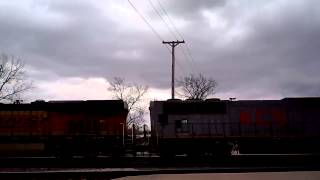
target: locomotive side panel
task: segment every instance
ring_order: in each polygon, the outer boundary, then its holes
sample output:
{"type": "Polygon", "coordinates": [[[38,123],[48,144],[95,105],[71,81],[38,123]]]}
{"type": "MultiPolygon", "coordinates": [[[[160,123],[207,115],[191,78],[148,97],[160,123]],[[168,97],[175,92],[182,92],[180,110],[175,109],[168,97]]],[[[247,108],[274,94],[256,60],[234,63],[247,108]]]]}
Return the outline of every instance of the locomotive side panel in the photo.
{"type": "Polygon", "coordinates": [[[52,131],[56,138],[50,146],[53,144],[58,144],[58,151],[65,154],[79,154],[83,155],[87,154],[108,153],[106,154],[115,153],[121,153],[120,149],[123,148],[123,140],[125,133],[126,118],[128,111],[122,101],[86,101],[79,104],[71,104],[73,103],[66,104],[63,102],[56,102],[52,103],[52,113],[57,118],[53,118],[51,122],[54,124],[52,131]]]}
{"type": "Polygon", "coordinates": [[[33,154],[38,154],[45,150],[45,145],[41,139],[40,141],[40,137],[47,136],[49,132],[48,129],[48,114],[45,108],[39,108],[32,105],[20,104],[10,104],[6,105],[1,103],[0,108],[0,155],[16,155],[22,152],[27,152],[33,154]]]}
{"type": "Polygon", "coordinates": [[[286,116],[286,109],[280,101],[274,101],[270,100],[268,101],[240,101],[230,102],[230,112],[229,110],[230,117],[230,121],[233,122],[239,126],[238,129],[234,129],[240,136],[245,137],[278,137],[287,135],[287,124],[288,120],[286,116]]]}
{"type": "Polygon", "coordinates": [[[151,121],[153,133],[157,133],[159,137],[167,138],[184,137],[194,137],[192,138],[200,137],[223,136],[227,133],[230,133],[230,130],[228,122],[228,117],[226,111],[226,102],[205,102],[199,101],[191,102],[193,101],[183,102],[162,102],[158,101],[156,102],[152,102],[151,113],[151,121]]]}
{"type": "Polygon", "coordinates": [[[0,104],[0,155],[17,155],[20,153],[28,153],[32,152],[33,155],[40,155],[44,153],[51,154],[63,153],[68,154],[81,153],[85,154],[96,153],[103,151],[113,152],[115,147],[123,147],[121,139],[125,132],[123,129],[126,123],[126,118],[128,111],[123,101],[112,100],[108,101],[71,101],[45,102],[26,104],[0,104]]]}
{"type": "Polygon", "coordinates": [[[213,152],[211,150],[216,150],[225,145],[224,136],[231,133],[227,112],[227,105],[225,101],[183,101],[171,100],[169,101],[159,101],[151,102],[150,110],[151,114],[151,122],[153,133],[153,138],[157,143],[160,153],[165,154],[180,154],[186,153],[190,155],[194,155],[213,152]]]}
{"type": "Polygon", "coordinates": [[[320,122],[319,118],[320,108],[320,98],[291,98],[282,100],[216,101],[214,105],[204,101],[158,101],[152,102],[150,107],[153,136],[162,151],[166,153],[196,153],[227,152],[230,150],[228,145],[232,145],[240,149],[240,153],[309,153],[320,152],[320,122]],[[224,104],[225,109],[224,113],[221,111],[223,106],[218,106],[218,104],[224,104]]]}
{"type": "Polygon", "coordinates": [[[232,122],[237,122],[239,125],[239,129],[235,131],[238,132],[238,136],[230,137],[229,140],[232,144],[236,144],[238,150],[240,150],[240,153],[280,153],[279,150],[284,149],[280,144],[284,144],[281,139],[288,136],[287,128],[287,124],[288,120],[286,116],[286,109],[282,102],[277,100],[264,100],[260,101],[252,100],[242,100],[240,101],[231,101],[229,107],[229,114],[232,122]]]}
{"type": "Polygon", "coordinates": [[[6,110],[7,111],[0,111],[0,135],[7,136],[29,136],[34,135],[32,136],[41,135],[47,135],[48,133],[48,113],[45,111],[32,111],[14,110],[10,111],[6,110]]]}
{"type": "Polygon", "coordinates": [[[287,113],[290,120],[289,124],[289,128],[293,135],[305,137],[320,137],[320,98],[286,98],[282,100],[286,104],[288,111],[287,113]]]}

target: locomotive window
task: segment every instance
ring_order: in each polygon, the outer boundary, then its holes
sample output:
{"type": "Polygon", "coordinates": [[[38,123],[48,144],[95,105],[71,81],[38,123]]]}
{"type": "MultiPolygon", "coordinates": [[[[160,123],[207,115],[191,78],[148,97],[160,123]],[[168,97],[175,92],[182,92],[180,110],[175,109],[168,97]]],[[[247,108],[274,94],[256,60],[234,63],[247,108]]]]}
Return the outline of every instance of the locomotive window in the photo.
{"type": "Polygon", "coordinates": [[[176,120],[175,123],[175,129],[177,133],[187,133],[189,130],[188,125],[188,121],[187,119],[184,119],[180,120],[176,120]]]}

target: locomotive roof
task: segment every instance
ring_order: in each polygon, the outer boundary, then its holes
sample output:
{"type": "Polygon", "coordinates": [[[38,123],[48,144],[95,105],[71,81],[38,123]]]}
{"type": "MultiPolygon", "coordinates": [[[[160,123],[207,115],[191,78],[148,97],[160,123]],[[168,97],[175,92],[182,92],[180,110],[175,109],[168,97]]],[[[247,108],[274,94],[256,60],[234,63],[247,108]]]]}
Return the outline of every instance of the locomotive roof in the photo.
{"type": "Polygon", "coordinates": [[[43,111],[64,112],[80,112],[78,111],[97,113],[97,112],[106,113],[108,112],[113,113],[127,111],[127,105],[121,100],[87,100],[85,101],[50,101],[46,102],[42,101],[37,101],[29,103],[23,104],[0,104],[0,111],[43,111]]]}
{"type": "Polygon", "coordinates": [[[174,101],[170,100],[168,101],[164,101],[163,104],[163,111],[167,113],[178,114],[185,113],[183,114],[203,113],[207,113],[222,114],[226,113],[226,102],[228,101],[222,101],[218,100],[212,101],[189,100],[183,101],[174,101]]]}
{"type": "Polygon", "coordinates": [[[308,108],[313,108],[320,107],[320,97],[306,97],[302,98],[284,98],[283,101],[290,105],[294,106],[298,106],[308,108]]]}
{"type": "Polygon", "coordinates": [[[174,99],[176,100],[158,101],[154,101],[150,103],[150,109],[154,108],[155,103],[163,107],[163,112],[168,113],[175,114],[179,114],[184,113],[182,114],[205,113],[215,113],[213,114],[220,113],[225,113],[227,108],[228,104],[232,104],[234,106],[258,106],[265,107],[277,105],[275,106],[281,106],[305,108],[311,109],[320,107],[320,97],[299,97],[293,98],[286,98],[279,100],[236,100],[238,101],[220,100],[217,99],[213,100],[184,100],[186,101],[174,99]]]}

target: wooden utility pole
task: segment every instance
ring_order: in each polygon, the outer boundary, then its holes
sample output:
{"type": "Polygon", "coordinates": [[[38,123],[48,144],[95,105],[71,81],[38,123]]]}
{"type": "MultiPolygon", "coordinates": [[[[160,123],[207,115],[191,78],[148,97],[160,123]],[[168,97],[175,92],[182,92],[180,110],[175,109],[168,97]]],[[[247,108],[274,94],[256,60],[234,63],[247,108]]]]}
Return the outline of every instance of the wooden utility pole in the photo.
{"type": "Polygon", "coordinates": [[[164,41],[161,43],[165,44],[169,44],[172,48],[172,52],[171,50],[172,56],[172,75],[171,90],[172,99],[176,98],[173,96],[175,95],[174,92],[174,88],[175,82],[174,78],[175,66],[175,53],[174,48],[181,43],[185,43],[184,39],[183,41],[178,41],[178,40],[176,41],[164,41]]]}

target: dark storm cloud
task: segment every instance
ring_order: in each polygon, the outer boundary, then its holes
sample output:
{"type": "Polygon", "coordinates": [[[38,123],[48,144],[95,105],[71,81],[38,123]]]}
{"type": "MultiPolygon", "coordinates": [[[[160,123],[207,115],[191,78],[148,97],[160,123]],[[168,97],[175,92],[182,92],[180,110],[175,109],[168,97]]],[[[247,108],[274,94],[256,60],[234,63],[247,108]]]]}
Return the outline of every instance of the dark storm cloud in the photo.
{"type": "Polygon", "coordinates": [[[211,9],[223,6],[226,2],[226,0],[202,0],[198,1],[190,0],[176,0],[174,1],[168,1],[168,3],[163,5],[164,6],[168,5],[168,11],[173,14],[176,15],[187,17],[194,17],[196,18],[202,10],[209,9],[211,9]]]}
{"type": "MultiPolygon", "coordinates": [[[[318,1],[229,1],[225,0],[209,1],[169,0],[171,1],[161,1],[169,13],[176,22],[186,22],[178,25],[195,58],[194,67],[187,61],[181,52],[182,45],[177,47],[177,76],[184,75],[193,72],[201,72],[218,80],[220,93],[232,93],[240,97],[255,98],[275,95],[282,96],[315,96],[319,95],[320,74],[318,70],[320,63],[319,57],[320,37],[320,5],[318,1]]],[[[75,77],[107,77],[120,76],[132,81],[143,83],[155,88],[168,88],[170,84],[170,54],[127,3],[126,1],[111,1],[104,4],[99,1],[33,1],[15,2],[10,3],[0,3],[0,51],[15,55],[25,60],[28,66],[39,72],[31,73],[36,79],[43,80],[47,76],[52,78],[75,77]],[[113,4],[118,4],[117,8],[122,8],[133,13],[126,16],[117,9],[112,9],[113,4]]],[[[144,9],[139,6],[140,1],[133,1],[146,16],[155,18],[149,19],[163,37],[169,37],[164,27],[158,28],[161,23],[152,9],[144,9]]]]}
{"type": "Polygon", "coordinates": [[[45,8],[44,17],[35,17],[32,13],[28,14],[19,13],[13,14],[13,9],[7,9],[1,12],[5,15],[0,17],[0,22],[2,25],[0,29],[0,38],[2,41],[0,47],[2,51],[18,56],[26,60],[28,65],[43,71],[51,71],[62,77],[68,76],[73,77],[105,77],[122,76],[134,81],[153,82],[146,77],[155,76],[155,79],[160,79],[166,71],[161,68],[148,71],[147,67],[163,67],[170,62],[162,60],[170,58],[168,54],[161,43],[154,43],[155,38],[149,31],[148,33],[120,29],[120,26],[107,17],[103,17],[102,10],[87,1],[63,2],[65,1],[51,1],[46,4],[41,4],[39,8],[45,8]]]}
{"type": "Polygon", "coordinates": [[[195,46],[194,51],[199,52],[199,63],[203,71],[208,75],[216,78],[220,83],[219,92],[238,92],[239,96],[253,90],[260,91],[259,96],[255,95],[246,97],[253,98],[262,97],[267,95],[276,94],[282,96],[319,96],[319,85],[320,81],[318,68],[320,64],[318,48],[320,44],[320,26],[319,3],[315,1],[286,3],[282,1],[280,2],[272,2],[261,4],[256,4],[251,7],[250,13],[247,13],[246,4],[239,4],[234,12],[234,4],[230,3],[220,9],[217,14],[225,21],[224,27],[219,34],[219,27],[215,29],[210,27],[209,21],[204,20],[195,22],[194,27],[203,27],[207,22],[207,28],[196,28],[199,32],[191,35],[193,44],[201,44],[207,46],[195,46]],[[232,35],[232,31],[240,31],[238,36],[236,33],[232,35]]]}

